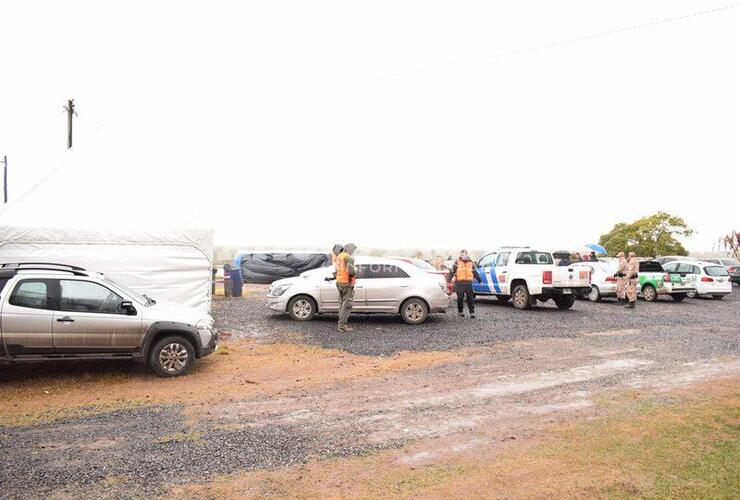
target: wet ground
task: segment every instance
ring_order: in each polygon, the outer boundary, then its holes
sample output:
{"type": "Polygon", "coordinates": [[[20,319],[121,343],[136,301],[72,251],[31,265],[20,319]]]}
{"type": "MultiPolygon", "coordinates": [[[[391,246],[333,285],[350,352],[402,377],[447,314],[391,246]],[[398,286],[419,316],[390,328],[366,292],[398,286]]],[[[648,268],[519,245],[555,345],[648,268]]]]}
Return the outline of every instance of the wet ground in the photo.
{"type": "Polygon", "coordinates": [[[124,363],[82,363],[0,368],[0,391],[5,396],[0,405],[0,498],[64,497],[137,497],[168,493],[173,487],[210,481],[223,474],[276,469],[333,457],[369,456],[382,450],[397,450],[397,463],[416,467],[457,451],[504,445],[536,438],[547,424],[593,417],[598,411],[595,402],[606,393],[625,390],[664,391],[722,377],[740,377],[740,293],[721,300],[639,302],[636,310],[626,310],[612,302],[595,304],[579,300],[571,311],[559,311],[550,303],[526,312],[490,299],[478,302],[478,319],[459,318],[452,314],[434,316],[423,326],[407,326],[394,316],[361,316],[354,318],[355,332],[337,334],[333,317],[300,324],[266,310],[261,288],[244,298],[216,301],[213,311],[231,352],[202,359],[189,376],[173,380],[156,379],[140,366],[124,363]]]}

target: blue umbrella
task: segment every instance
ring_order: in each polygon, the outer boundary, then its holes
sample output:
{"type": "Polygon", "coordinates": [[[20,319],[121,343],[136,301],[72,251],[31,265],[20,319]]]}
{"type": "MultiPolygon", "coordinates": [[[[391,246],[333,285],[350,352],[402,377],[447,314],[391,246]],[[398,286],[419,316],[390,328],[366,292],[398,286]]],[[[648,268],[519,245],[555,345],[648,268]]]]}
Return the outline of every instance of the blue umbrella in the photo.
{"type": "Polygon", "coordinates": [[[589,249],[597,253],[598,254],[606,254],[608,253],[606,249],[602,246],[598,244],[592,243],[590,244],[584,245],[589,249]]]}

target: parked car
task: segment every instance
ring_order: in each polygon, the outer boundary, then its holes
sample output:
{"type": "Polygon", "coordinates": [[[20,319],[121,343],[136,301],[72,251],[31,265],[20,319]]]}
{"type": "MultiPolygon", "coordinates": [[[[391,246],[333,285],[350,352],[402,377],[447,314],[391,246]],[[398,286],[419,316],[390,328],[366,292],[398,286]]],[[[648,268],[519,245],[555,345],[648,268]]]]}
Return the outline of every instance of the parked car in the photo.
{"type": "Polygon", "coordinates": [[[528,247],[503,247],[498,250],[484,255],[477,263],[477,268],[482,280],[481,284],[474,281],[473,287],[476,294],[496,296],[498,300],[507,301],[512,298],[514,306],[519,309],[526,309],[535,304],[538,300],[543,302],[552,299],[559,309],[569,309],[573,305],[576,295],[590,289],[590,276],[587,270],[578,270],[572,266],[555,266],[553,256],[550,252],[533,250],[528,247]]]}
{"type": "Polygon", "coordinates": [[[660,256],[653,259],[652,260],[662,265],[666,263],[671,262],[678,260],[697,260],[693,258],[686,256],[660,256]]]}
{"type": "MultiPolygon", "coordinates": [[[[431,274],[412,264],[395,259],[359,256],[355,258],[357,277],[352,313],[398,313],[407,324],[423,324],[430,313],[445,313],[449,303],[449,298],[446,292],[446,283],[437,275],[431,274]]],[[[338,294],[334,278],[334,267],[328,267],[305,272],[298,277],[278,280],[272,283],[267,293],[268,307],[275,311],[288,313],[293,320],[304,321],[312,319],[316,314],[333,313],[338,312],[338,294]]]]}
{"type": "MultiPolygon", "coordinates": [[[[638,276],[638,292],[646,301],[653,302],[661,295],[670,295],[673,300],[678,301],[684,300],[693,289],[693,278],[669,273],[654,260],[640,261],[638,276]]],[[[605,262],[590,262],[574,263],[575,268],[588,270],[592,273],[591,288],[587,296],[592,302],[597,302],[606,297],[616,297],[616,291],[617,279],[614,275],[617,269],[617,261],[605,262]]]]}
{"type": "Polygon", "coordinates": [[[730,281],[730,276],[726,268],[715,263],[698,261],[677,261],[666,264],[666,269],[673,273],[692,278],[695,282],[695,290],[689,293],[689,297],[704,296],[710,296],[716,299],[721,299],[732,292],[732,285],[730,281]]]}
{"type": "Polygon", "coordinates": [[[693,277],[669,272],[655,260],[644,260],[639,262],[638,283],[638,290],[643,299],[649,302],[653,302],[657,300],[660,295],[670,295],[674,301],[683,301],[689,294],[695,290],[693,277]]]}
{"type": "Polygon", "coordinates": [[[610,262],[599,261],[597,262],[581,262],[573,263],[572,267],[580,272],[584,270],[591,273],[591,284],[590,288],[585,290],[580,297],[587,298],[593,302],[598,302],[605,297],[616,297],[616,290],[617,280],[614,276],[617,264],[616,261],[610,262]]]}
{"type": "Polygon", "coordinates": [[[730,277],[730,281],[740,285],[740,262],[735,259],[721,258],[719,259],[707,259],[706,262],[715,263],[723,266],[727,268],[730,277]]]}
{"type": "MultiPolygon", "coordinates": [[[[430,274],[435,275],[441,278],[446,282],[450,272],[450,270],[445,268],[443,269],[437,269],[431,264],[421,259],[416,258],[402,257],[388,257],[392,259],[397,259],[414,265],[430,274]]],[[[447,293],[450,294],[452,293],[452,284],[448,282],[447,287],[447,293]]]]}
{"type": "Polygon", "coordinates": [[[145,359],[154,372],[163,377],[177,376],[186,373],[194,361],[211,353],[216,349],[217,336],[212,317],[193,308],[171,303],[159,302],[103,275],[73,266],[49,263],[0,264],[0,362],[96,359],[145,359]]]}

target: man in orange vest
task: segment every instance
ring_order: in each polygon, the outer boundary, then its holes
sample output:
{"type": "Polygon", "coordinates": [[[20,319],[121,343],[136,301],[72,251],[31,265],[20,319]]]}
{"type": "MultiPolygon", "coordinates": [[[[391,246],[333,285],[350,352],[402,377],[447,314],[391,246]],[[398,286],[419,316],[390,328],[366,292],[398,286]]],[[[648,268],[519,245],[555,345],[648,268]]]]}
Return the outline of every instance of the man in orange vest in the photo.
{"type": "Polygon", "coordinates": [[[454,279],[457,299],[458,316],[464,317],[463,308],[464,299],[466,299],[471,319],[475,317],[475,313],[474,300],[475,296],[472,285],[473,278],[478,282],[481,282],[481,278],[474,264],[468,256],[467,250],[462,249],[460,255],[447,278],[449,282],[454,279]]]}
{"type": "Polygon", "coordinates": [[[354,264],[354,259],[352,255],[357,247],[352,243],[348,243],[337,257],[335,263],[336,272],[335,275],[337,289],[339,294],[338,303],[339,307],[338,328],[338,332],[349,332],[353,330],[347,323],[352,307],[352,303],[354,295],[354,289],[356,278],[356,272],[354,264]]]}

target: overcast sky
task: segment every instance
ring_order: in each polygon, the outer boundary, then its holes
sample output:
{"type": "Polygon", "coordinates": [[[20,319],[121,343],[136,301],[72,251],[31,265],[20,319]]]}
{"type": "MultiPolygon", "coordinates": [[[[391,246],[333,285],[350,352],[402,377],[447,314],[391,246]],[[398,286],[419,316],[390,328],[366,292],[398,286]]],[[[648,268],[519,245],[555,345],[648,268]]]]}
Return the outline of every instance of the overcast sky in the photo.
{"type": "MultiPolygon", "coordinates": [[[[84,201],[87,191],[104,188],[111,193],[108,214],[126,215],[134,204],[175,224],[193,214],[213,224],[217,244],[252,246],[324,246],[353,239],[362,246],[487,248],[510,243],[569,248],[596,240],[614,224],[663,210],[682,216],[698,233],[685,243],[692,250],[709,250],[719,236],[740,225],[737,195],[740,176],[740,11],[730,0],[453,2],[216,2],[68,2],[0,2],[0,155],[8,154],[12,200],[58,166],[65,156],[66,120],[62,107],[70,97],[77,103],[75,148],[97,159],[60,176],[95,170],[86,184],[75,183],[68,196],[84,201]]],[[[93,216],[82,211],[71,218],[93,216]]]]}

